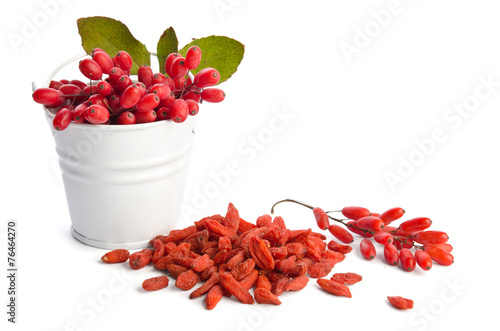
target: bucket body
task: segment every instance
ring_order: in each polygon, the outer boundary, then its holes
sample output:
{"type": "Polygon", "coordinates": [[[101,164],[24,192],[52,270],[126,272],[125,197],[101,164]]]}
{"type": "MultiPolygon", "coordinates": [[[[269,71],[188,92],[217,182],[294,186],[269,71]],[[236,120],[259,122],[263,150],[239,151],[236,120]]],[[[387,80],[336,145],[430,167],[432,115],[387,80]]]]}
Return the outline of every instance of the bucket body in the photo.
{"type": "Polygon", "coordinates": [[[108,249],[122,248],[131,249],[144,247],[155,235],[167,233],[176,226],[180,213],[191,152],[194,139],[195,118],[190,116],[186,121],[180,124],[168,121],[129,125],[97,125],[72,123],[63,131],[55,131],[52,126],[53,113],[45,109],[48,122],[53,134],[60,164],[72,226],[73,237],[90,246],[108,249]]]}

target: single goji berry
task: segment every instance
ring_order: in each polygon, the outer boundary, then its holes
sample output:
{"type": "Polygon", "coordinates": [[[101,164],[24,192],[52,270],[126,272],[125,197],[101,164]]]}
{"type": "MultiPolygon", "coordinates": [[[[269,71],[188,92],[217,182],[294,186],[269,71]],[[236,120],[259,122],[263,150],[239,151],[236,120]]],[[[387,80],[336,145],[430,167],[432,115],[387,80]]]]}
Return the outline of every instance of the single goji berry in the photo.
{"type": "Polygon", "coordinates": [[[259,275],[259,271],[257,269],[253,269],[246,277],[239,281],[240,285],[242,285],[242,287],[248,290],[249,290],[253,287],[256,282],[259,275]]]}
{"type": "Polygon", "coordinates": [[[241,302],[245,304],[253,304],[254,300],[252,296],[248,290],[244,288],[241,284],[237,282],[231,274],[227,272],[220,274],[220,285],[228,291],[232,295],[238,299],[241,302]]]}
{"type": "Polygon", "coordinates": [[[354,206],[347,206],[349,207],[344,207],[341,212],[347,218],[355,221],[362,217],[369,216],[371,212],[367,209],[362,207],[354,206]]]}
{"type": "Polygon", "coordinates": [[[335,260],[327,259],[323,259],[323,260],[314,264],[310,267],[309,266],[308,272],[309,276],[313,278],[321,278],[327,276],[331,271],[335,265],[337,261],[335,260]]]}
{"type": "Polygon", "coordinates": [[[190,299],[196,298],[208,292],[211,288],[219,283],[219,274],[215,272],[211,274],[210,278],[203,284],[198,288],[190,294],[190,299]]]}
{"type": "Polygon", "coordinates": [[[356,283],[362,280],[362,276],[358,274],[349,272],[347,273],[335,273],[330,279],[333,281],[335,281],[345,285],[351,285],[356,283]]]}
{"type": "Polygon", "coordinates": [[[413,254],[410,250],[406,248],[402,248],[399,253],[400,255],[400,261],[402,266],[404,270],[410,272],[414,270],[415,268],[416,262],[415,258],[413,254]]]}
{"type": "Polygon", "coordinates": [[[255,261],[259,268],[264,270],[268,269],[270,270],[274,269],[275,265],[275,261],[269,249],[265,244],[263,240],[256,237],[254,237],[252,243],[250,247],[250,252],[252,257],[255,261]]]}
{"type": "Polygon", "coordinates": [[[297,277],[291,278],[285,287],[285,291],[298,291],[306,287],[307,284],[309,280],[310,279],[306,276],[301,276],[297,277]]]}
{"type": "Polygon", "coordinates": [[[167,266],[166,264],[165,270],[167,270],[174,279],[177,279],[179,275],[188,270],[188,268],[174,264],[168,264],[167,266]]]}
{"type": "Polygon", "coordinates": [[[229,203],[228,209],[226,214],[224,218],[223,225],[229,229],[233,232],[234,232],[235,234],[239,227],[239,223],[240,219],[239,213],[232,203],[229,203]]]}
{"type": "Polygon", "coordinates": [[[162,289],[167,287],[169,283],[169,280],[167,276],[163,275],[163,276],[154,277],[149,279],[146,279],[142,284],[143,289],[147,291],[154,291],[162,289]]]}
{"type": "Polygon", "coordinates": [[[235,266],[230,272],[234,278],[238,281],[240,281],[250,274],[255,268],[255,262],[253,258],[249,258],[235,266]]]}
{"type": "MultiPolygon", "coordinates": [[[[398,207],[394,207],[384,212],[378,216],[384,223],[386,225],[387,225],[396,220],[400,218],[404,215],[405,211],[403,208],[398,207]]],[[[373,214],[372,212],[372,216],[376,216],[373,214]]]]}
{"type": "Polygon", "coordinates": [[[122,263],[127,261],[130,255],[129,251],[125,249],[116,249],[104,254],[101,258],[101,260],[105,263],[122,263]]]}
{"type": "Polygon", "coordinates": [[[327,292],[334,295],[339,296],[344,296],[350,298],[352,297],[351,293],[348,287],[338,282],[323,278],[319,278],[321,279],[317,279],[317,282],[320,287],[327,292]]]}
{"type": "Polygon", "coordinates": [[[179,274],[176,280],[175,286],[183,290],[188,290],[192,288],[199,282],[199,278],[198,275],[192,270],[190,269],[180,274],[179,274]]]}
{"type": "Polygon", "coordinates": [[[165,248],[163,243],[159,240],[155,240],[153,245],[154,249],[154,252],[152,258],[152,263],[155,264],[157,263],[159,259],[160,259],[164,256],[165,248]]]}
{"type": "Polygon", "coordinates": [[[256,285],[256,289],[261,288],[267,289],[267,290],[271,291],[272,287],[272,285],[268,278],[263,274],[261,274],[259,275],[258,276],[256,285]]]}
{"type": "Polygon", "coordinates": [[[212,310],[218,303],[222,298],[223,297],[223,293],[222,289],[218,284],[210,289],[205,298],[205,303],[208,310],[212,310]]]}
{"type": "Polygon", "coordinates": [[[129,264],[131,268],[135,270],[140,269],[144,267],[152,261],[153,250],[149,249],[144,249],[144,250],[131,254],[129,258],[129,264]]]}
{"type": "Polygon", "coordinates": [[[404,298],[399,296],[388,296],[387,298],[390,303],[396,308],[401,309],[412,309],[414,304],[413,300],[404,298]]]}
{"type": "Polygon", "coordinates": [[[439,247],[435,247],[431,246],[429,247],[425,247],[425,251],[429,254],[430,258],[438,264],[447,266],[453,264],[454,260],[454,258],[452,254],[445,250],[439,247]]]}
{"type": "Polygon", "coordinates": [[[332,240],[327,244],[328,249],[344,254],[346,254],[352,251],[352,247],[348,245],[344,245],[339,243],[334,240],[332,240]]]}
{"type": "Polygon", "coordinates": [[[260,304],[268,304],[279,305],[282,303],[281,302],[277,296],[270,291],[264,288],[257,288],[259,289],[255,289],[254,293],[255,301],[260,304]]]}
{"type": "Polygon", "coordinates": [[[342,242],[346,244],[352,243],[354,240],[353,236],[345,229],[337,225],[333,224],[331,224],[328,228],[329,232],[336,238],[342,242]]]}
{"type": "Polygon", "coordinates": [[[431,269],[432,267],[432,261],[430,256],[427,252],[423,250],[417,249],[415,253],[415,259],[417,263],[423,270],[427,271],[431,269]]]}
{"type": "Polygon", "coordinates": [[[322,230],[327,230],[330,224],[329,223],[329,219],[327,214],[321,208],[317,207],[316,206],[313,210],[314,216],[315,216],[318,227],[322,230]]]}

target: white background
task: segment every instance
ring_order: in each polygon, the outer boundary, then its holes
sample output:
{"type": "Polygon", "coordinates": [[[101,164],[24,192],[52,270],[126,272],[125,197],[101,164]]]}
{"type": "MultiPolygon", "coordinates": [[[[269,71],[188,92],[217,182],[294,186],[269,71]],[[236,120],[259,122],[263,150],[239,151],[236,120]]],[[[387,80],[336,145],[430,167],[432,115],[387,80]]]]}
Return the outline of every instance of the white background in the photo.
{"type": "MultiPolygon", "coordinates": [[[[7,219],[18,220],[18,324],[6,323],[7,281],[2,275],[0,285],[1,326],[13,330],[91,330],[163,328],[242,330],[374,328],[388,330],[436,330],[460,328],[483,328],[497,320],[491,301],[500,295],[495,269],[498,217],[499,157],[500,57],[498,5],[495,1],[304,1],[100,1],[62,2],[33,1],[13,2],[1,13],[2,37],[2,88],[0,213],[1,241],[0,264],[5,265],[7,219]],[[283,294],[281,307],[246,306],[225,298],[213,312],[205,310],[202,300],[189,300],[189,294],[172,286],[156,293],[144,293],[141,288],[142,280],[159,274],[150,267],[134,272],[126,265],[104,265],[99,260],[104,251],[81,244],[70,236],[70,221],[53,141],[40,106],[31,101],[31,81],[41,85],[57,65],[82,51],[75,19],[95,15],[111,16],[127,24],[134,36],[154,51],[160,34],[171,25],[175,28],[181,47],[195,37],[224,34],[245,43],[245,57],[236,74],[221,86],[228,95],[222,104],[203,104],[198,119],[198,129],[186,186],[185,205],[195,208],[197,213],[183,217],[179,226],[186,226],[204,216],[224,212],[231,201],[247,221],[267,212],[275,201],[286,198],[299,199],[327,209],[338,209],[348,205],[363,205],[377,213],[394,206],[405,207],[408,217],[427,216],[434,220],[433,229],[448,231],[456,262],[451,267],[434,266],[432,270],[408,273],[385,264],[380,246],[376,260],[368,262],[355,250],[333,269],[337,272],[357,272],[365,278],[351,288],[353,299],[335,297],[321,292],[313,279],[302,292],[283,294]],[[205,206],[198,197],[213,180],[209,173],[219,173],[236,160],[241,171],[211,193],[205,206]],[[387,305],[387,295],[400,295],[415,300],[413,311],[398,311],[387,305]],[[270,124],[277,112],[291,114],[282,131],[269,136],[270,124]],[[256,136],[259,144],[254,154],[244,152],[256,136]],[[28,35],[22,26],[36,22],[40,26],[28,35]],[[348,44],[357,51],[347,57],[341,50],[348,44]],[[15,47],[8,39],[14,35],[25,39],[15,47]],[[449,111],[466,103],[467,109],[460,115],[449,111]],[[391,184],[386,178],[388,172],[400,178],[391,184]],[[441,139],[430,143],[434,131],[441,132],[441,139]],[[480,79],[493,81],[488,92],[480,79]]],[[[314,219],[308,209],[284,204],[277,208],[291,229],[314,227],[314,219]]]]}

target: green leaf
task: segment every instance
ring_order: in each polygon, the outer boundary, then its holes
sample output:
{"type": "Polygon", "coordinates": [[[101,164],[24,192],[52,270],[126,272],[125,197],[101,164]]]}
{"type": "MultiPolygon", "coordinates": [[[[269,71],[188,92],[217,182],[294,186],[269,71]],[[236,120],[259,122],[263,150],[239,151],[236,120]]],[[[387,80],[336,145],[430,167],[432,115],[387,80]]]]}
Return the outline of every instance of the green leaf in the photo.
{"type": "Polygon", "coordinates": [[[107,17],[96,16],[94,17],[81,18],[77,20],[78,31],[82,39],[82,46],[89,55],[93,49],[98,47],[104,50],[112,57],[119,51],[125,51],[130,54],[133,60],[133,66],[131,70],[131,74],[136,74],[139,67],[143,65],[150,65],[150,54],[145,45],[138,41],[131,33],[127,26],[121,22],[107,17]]]}
{"type": "Polygon", "coordinates": [[[224,36],[211,36],[203,38],[196,39],[182,48],[179,52],[184,56],[185,56],[189,47],[196,45],[202,50],[202,57],[201,62],[198,68],[192,71],[194,74],[204,68],[209,67],[215,68],[219,71],[221,78],[219,82],[220,84],[232,76],[236,71],[244,55],[244,45],[238,41],[224,36]]]}
{"type": "Polygon", "coordinates": [[[159,63],[160,72],[165,74],[165,63],[166,59],[169,54],[174,52],[178,52],[178,45],[179,43],[174,30],[171,26],[168,29],[164,31],[159,40],[157,46],[157,55],[159,63]]]}

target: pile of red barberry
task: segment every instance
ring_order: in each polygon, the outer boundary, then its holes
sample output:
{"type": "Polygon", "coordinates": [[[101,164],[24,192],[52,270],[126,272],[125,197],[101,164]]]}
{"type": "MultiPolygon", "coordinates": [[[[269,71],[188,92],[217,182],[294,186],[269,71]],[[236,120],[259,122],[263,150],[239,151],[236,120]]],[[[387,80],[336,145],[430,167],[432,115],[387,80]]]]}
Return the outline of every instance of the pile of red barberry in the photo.
{"type": "MultiPolygon", "coordinates": [[[[445,266],[451,265],[454,261],[454,256],[450,253],[454,247],[447,243],[449,238],[446,232],[441,231],[427,230],[433,222],[427,217],[418,217],[407,220],[401,223],[397,227],[388,225],[402,217],[405,213],[404,208],[396,207],[389,209],[381,214],[370,212],[366,207],[350,206],[337,211],[325,211],[318,207],[314,207],[299,201],[286,199],[276,203],[272,208],[271,214],[276,205],[283,202],[293,202],[312,209],[318,225],[322,230],[327,230],[337,239],[345,244],[351,244],[354,240],[351,232],[362,236],[359,249],[362,256],[369,261],[376,257],[376,249],[371,239],[384,246],[384,259],[390,266],[395,266],[401,263],[402,269],[409,272],[414,270],[417,264],[425,271],[432,269],[432,261],[445,266]],[[328,215],[334,212],[340,212],[346,219],[339,219],[328,215]],[[343,225],[330,224],[330,219],[343,225]]],[[[347,247],[332,240],[327,246],[332,250],[341,251],[347,247]]]]}
{"type": "Polygon", "coordinates": [[[153,72],[149,66],[142,66],[138,69],[137,82],[132,81],[130,73],[133,63],[131,56],[126,51],[118,51],[113,59],[103,49],[95,48],[91,53],[91,58],[86,58],[79,62],[80,72],[91,81],[87,84],[79,80],[69,80],[51,81],[49,87],[39,88],[34,91],[33,96],[34,101],[57,111],[53,120],[53,125],[56,130],[64,130],[71,122],[97,124],[135,124],[166,120],[172,120],[178,123],[184,122],[189,115],[194,116],[199,112],[199,105],[202,101],[213,102],[221,102],[225,97],[225,93],[217,88],[206,88],[216,85],[220,79],[220,73],[215,68],[205,68],[196,73],[192,80],[188,73],[199,66],[202,54],[199,46],[191,46],[184,57],[178,53],[170,53],[166,59],[165,66],[166,75],[153,72]]]}

